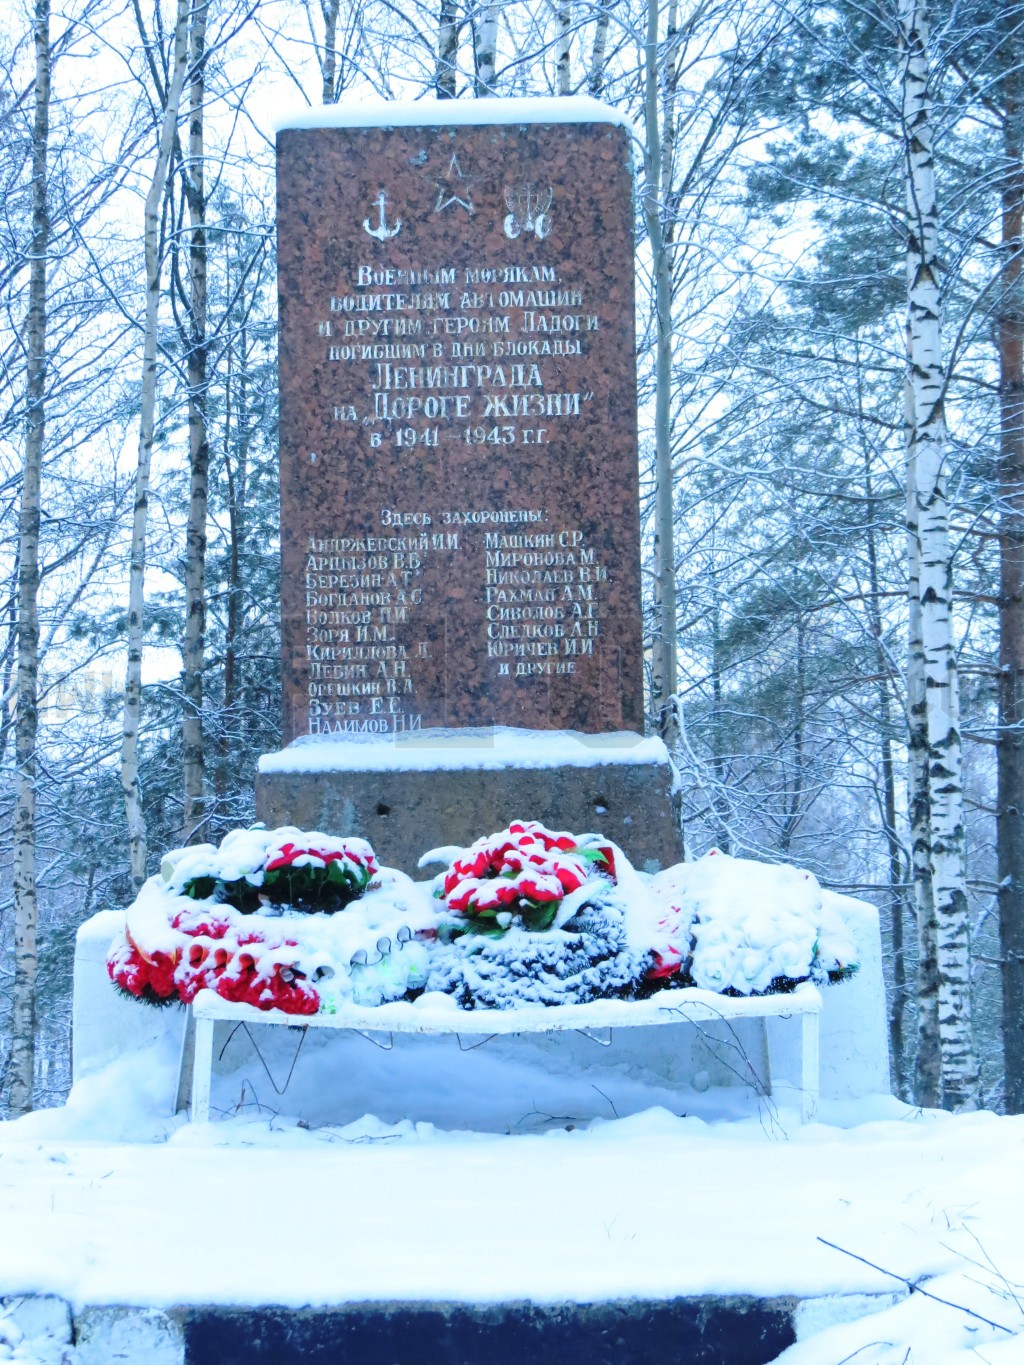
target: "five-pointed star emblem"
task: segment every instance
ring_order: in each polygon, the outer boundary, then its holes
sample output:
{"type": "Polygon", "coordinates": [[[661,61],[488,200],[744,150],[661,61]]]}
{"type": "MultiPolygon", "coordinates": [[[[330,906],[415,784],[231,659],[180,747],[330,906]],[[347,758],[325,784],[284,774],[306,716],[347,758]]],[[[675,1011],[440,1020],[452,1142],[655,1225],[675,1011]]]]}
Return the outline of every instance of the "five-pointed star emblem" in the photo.
{"type": "Polygon", "coordinates": [[[457,154],[452,154],[445,177],[437,182],[438,193],[434,211],[438,213],[453,205],[460,206],[472,215],[475,211],[470,195],[470,191],[473,181],[462,171],[457,154]]]}

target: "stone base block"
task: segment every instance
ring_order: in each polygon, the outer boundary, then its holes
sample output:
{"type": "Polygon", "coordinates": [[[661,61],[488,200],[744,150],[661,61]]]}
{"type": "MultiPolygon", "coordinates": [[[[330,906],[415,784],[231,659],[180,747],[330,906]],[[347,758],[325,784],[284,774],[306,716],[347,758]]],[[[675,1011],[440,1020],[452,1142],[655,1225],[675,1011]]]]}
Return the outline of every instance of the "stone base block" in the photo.
{"type": "Polygon", "coordinates": [[[682,860],[682,842],[673,808],[673,769],[661,742],[632,735],[585,736],[563,732],[498,731],[494,732],[422,732],[411,736],[366,742],[307,741],[262,758],[256,784],[257,817],[271,827],[288,824],[338,835],[356,835],[369,839],[382,862],[415,876],[420,856],[434,847],[467,844],[518,819],[537,819],[552,828],[601,833],[617,843],[640,870],[654,871],[682,860]]]}
{"type": "Polygon", "coordinates": [[[475,1365],[529,1360],[535,1365],[765,1365],[794,1342],[794,1299],[722,1295],[698,1299],[630,1300],[596,1303],[533,1304],[528,1302],[476,1304],[400,1302],[352,1304],[336,1310],[290,1310],[272,1307],[196,1309],[186,1317],[186,1365],[313,1365],[393,1365],[397,1361],[429,1365],[475,1365]]]}
{"type": "Polygon", "coordinates": [[[175,1317],[159,1309],[118,1306],[86,1307],[76,1318],[76,1365],[112,1365],[116,1361],[126,1365],[186,1365],[186,1352],[181,1324],[175,1317]]]}

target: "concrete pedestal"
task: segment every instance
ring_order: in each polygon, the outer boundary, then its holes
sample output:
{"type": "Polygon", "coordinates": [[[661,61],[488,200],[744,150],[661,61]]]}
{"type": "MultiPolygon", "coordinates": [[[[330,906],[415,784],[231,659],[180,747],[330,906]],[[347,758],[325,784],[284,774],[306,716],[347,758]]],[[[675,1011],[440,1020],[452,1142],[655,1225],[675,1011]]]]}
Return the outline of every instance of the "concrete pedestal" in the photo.
{"type": "Polygon", "coordinates": [[[270,827],[288,824],[338,835],[357,835],[369,840],[383,863],[415,875],[419,858],[432,847],[466,845],[519,819],[536,819],[553,829],[601,833],[618,844],[637,868],[651,872],[682,860],[683,849],[672,801],[674,771],[662,742],[626,733],[596,735],[499,729],[491,730],[426,730],[397,737],[299,741],[260,760],[256,786],[257,816],[270,827]]]}

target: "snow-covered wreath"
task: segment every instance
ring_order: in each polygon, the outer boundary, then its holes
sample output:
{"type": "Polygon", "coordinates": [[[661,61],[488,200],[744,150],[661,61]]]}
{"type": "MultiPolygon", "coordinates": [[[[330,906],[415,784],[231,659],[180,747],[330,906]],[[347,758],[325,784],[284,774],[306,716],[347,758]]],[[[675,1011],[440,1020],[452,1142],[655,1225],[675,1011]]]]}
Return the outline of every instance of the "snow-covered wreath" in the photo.
{"type": "Polygon", "coordinates": [[[640,998],[658,990],[692,986],[735,995],[787,990],[802,980],[836,981],[856,970],[856,951],[845,922],[809,872],[712,853],[651,876],[634,870],[619,847],[598,835],[552,831],[536,821],[518,821],[468,847],[431,850],[420,865],[443,864],[434,880],[418,881],[380,864],[368,842],[290,828],[233,830],[218,847],[208,844],[170,851],[127,913],[125,928],[107,955],[110,978],[124,994],[155,1004],[190,1001],[204,988],[227,1000],[297,1015],[335,1012],[347,1003],[365,1006],[442,991],[465,1009],[584,1003],[597,998],[640,998]]]}

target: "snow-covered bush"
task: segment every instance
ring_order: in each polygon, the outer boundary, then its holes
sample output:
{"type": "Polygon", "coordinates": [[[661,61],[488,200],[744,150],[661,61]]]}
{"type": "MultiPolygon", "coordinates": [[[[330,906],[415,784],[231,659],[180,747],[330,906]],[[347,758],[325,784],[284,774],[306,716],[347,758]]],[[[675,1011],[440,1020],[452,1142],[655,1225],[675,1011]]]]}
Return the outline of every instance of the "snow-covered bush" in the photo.
{"type": "Polygon", "coordinates": [[[856,964],[856,950],[849,931],[836,912],[825,905],[821,888],[813,874],[787,865],[774,865],[736,858],[714,850],[695,862],[677,865],[651,878],[650,891],[659,912],[651,978],[667,984],[693,985],[709,990],[745,994],[762,993],[809,977],[818,981],[842,979],[856,964]]]}

